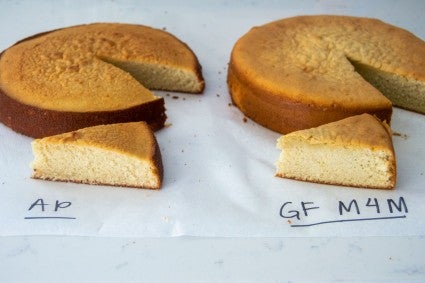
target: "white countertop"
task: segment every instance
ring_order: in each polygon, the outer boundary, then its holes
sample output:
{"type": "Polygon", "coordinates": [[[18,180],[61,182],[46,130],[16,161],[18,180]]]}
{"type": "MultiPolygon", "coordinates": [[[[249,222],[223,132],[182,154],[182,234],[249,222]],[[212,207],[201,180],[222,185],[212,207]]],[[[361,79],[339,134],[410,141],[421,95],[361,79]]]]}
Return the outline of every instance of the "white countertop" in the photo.
{"type": "Polygon", "coordinates": [[[173,238],[126,238],[33,236],[31,237],[3,237],[0,242],[0,282],[7,282],[424,282],[425,278],[425,237],[317,238],[189,238],[185,237],[173,238]]]}
{"type": "MultiPolygon", "coordinates": [[[[339,237],[239,237],[110,237],[17,235],[0,237],[0,282],[215,282],[425,282],[425,230],[421,236],[339,237]]],[[[191,14],[196,13],[206,20],[199,24],[207,34],[220,19],[232,19],[227,42],[230,51],[235,39],[242,35],[239,31],[276,19],[303,14],[343,14],[378,18],[407,29],[421,38],[425,39],[425,1],[344,1],[340,0],[288,1],[60,1],[1,1],[0,6],[0,50],[5,49],[19,39],[46,30],[82,23],[106,21],[111,22],[135,22],[174,31],[184,38],[182,30],[191,30],[191,14]]],[[[216,54],[213,42],[188,42],[196,51],[202,48],[208,50],[212,56],[219,56],[219,60],[228,58],[228,54],[216,54]]],[[[206,74],[207,92],[209,85],[219,82],[225,86],[225,70],[217,79],[218,70],[208,70],[206,74]]],[[[224,88],[220,93],[223,97],[227,93],[224,88]]]]}

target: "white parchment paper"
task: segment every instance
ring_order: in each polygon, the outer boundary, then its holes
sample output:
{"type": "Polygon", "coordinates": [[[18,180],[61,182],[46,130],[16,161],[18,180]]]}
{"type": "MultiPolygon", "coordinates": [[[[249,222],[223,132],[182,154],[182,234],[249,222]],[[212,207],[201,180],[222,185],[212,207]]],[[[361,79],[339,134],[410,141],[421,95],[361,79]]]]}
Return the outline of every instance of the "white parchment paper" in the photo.
{"type": "Polygon", "coordinates": [[[19,39],[42,31],[81,23],[107,21],[139,23],[166,29],[188,43],[197,55],[202,65],[207,87],[203,95],[155,92],[165,98],[169,126],[155,133],[162,153],[165,173],[163,189],[156,191],[31,180],[29,164],[32,160],[31,139],[0,125],[0,235],[32,235],[37,234],[58,235],[123,236],[244,236],[280,236],[372,236],[425,235],[425,175],[425,150],[422,142],[425,132],[425,116],[398,109],[394,111],[392,129],[399,134],[393,137],[397,157],[398,179],[396,190],[390,191],[359,189],[307,183],[274,177],[275,163],[279,155],[275,145],[279,135],[256,124],[250,120],[244,121],[244,115],[235,107],[231,106],[226,84],[227,63],[231,49],[236,40],[253,26],[262,24],[275,19],[306,13],[322,13],[349,14],[376,17],[418,32],[424,21],[414,4],[407,5],[396,13],[374,9],[364,9],[359,6],[335,5],[336,1],[310,6],[302,0],[287,10],[275,1],[261,5],[257,2],[243,3],[237,2],[209,3],[208,9],[196,2],[178,6],[172,2],[161,2],[150,5],[114,2],[107,4],[94,2],[84,9],[74,2],[64,12],[56,2],[45,1],[35,4],[33,9],[18,9],[9,3],[9,12],[0,12],[0,18],[9,25],[0,25],[1,49],[5,49],[19,39]],[[40,21],[37,12],[44,8],[51,17],[46,21],[40,21]],[[26,19],[25,23],[14,22],[10,9],[26,19]],[[407,17],[407,11],[418,17],[407,17]]]}

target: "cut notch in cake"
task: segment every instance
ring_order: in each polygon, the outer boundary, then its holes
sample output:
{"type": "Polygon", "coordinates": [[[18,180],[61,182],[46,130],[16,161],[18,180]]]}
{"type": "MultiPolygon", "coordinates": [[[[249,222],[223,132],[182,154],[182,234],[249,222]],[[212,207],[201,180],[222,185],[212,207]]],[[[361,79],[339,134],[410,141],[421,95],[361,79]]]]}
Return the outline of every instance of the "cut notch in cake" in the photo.
{"type": "Polygon", "coordinates": [[[160,150],[153,132],[145,122],[125,123],[94,126],[66,133],[34,140],[32,144],[34,159],[31,165],[33,172],[32,178],[38,179],[93,184],[155,189],[160,189],[162,180],[163,170],[160,150]]]}
{"type": "Polygon", "coordinates": [[[282,151],[277,164],[276,176],[287,178],[313,182],[347,186],[384,189],[394,189],[396,182],[396,161],[392,141],[391,131],[387,124],[368,114],[361,114],[314,128],[293,132],[283,136],[278,139],[277,147],[282,151]]]}

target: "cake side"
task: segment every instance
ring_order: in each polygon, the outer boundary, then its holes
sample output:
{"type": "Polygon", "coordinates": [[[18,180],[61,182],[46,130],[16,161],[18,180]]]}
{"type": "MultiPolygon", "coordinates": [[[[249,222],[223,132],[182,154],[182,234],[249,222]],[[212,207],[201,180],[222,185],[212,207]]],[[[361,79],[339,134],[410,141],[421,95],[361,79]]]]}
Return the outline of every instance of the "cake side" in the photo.
{"type": "Polygon", "coordinates": [[[255,84],[255,82],[240,80],[234,71],[233,64],[229,65],[227,82],[233,103],[248,117],[267,128],[280,133],[288,133],[325,124],[352,116],[364,113],[369,113],[376,116],[382,121],[391,122],[392,108],[391,104],[388,100],[384,100],[382,104],[372,105],[366,105],[362,107],[357,107],[347,104],[335,104],[330,107],[325,107],[311,103],[305,103],[282,96],[277,96],[273,90],[263,89],[255,84]]]}
{"type": "Polygon", "coordinates": [[[0,121],[13,130],[24,135],[36,138],[40,138],[48,136],[71,131],[95,125],[141,121],[147,122],[153,130],[158,130],[163,127],[167,117],[165,113],[164,98],[158,98],[152,101],[131,108],[112,111],[84,112],[68,112],[48,110],[21,103],[11,98],[3,92],[0,87],[0,121]]]}

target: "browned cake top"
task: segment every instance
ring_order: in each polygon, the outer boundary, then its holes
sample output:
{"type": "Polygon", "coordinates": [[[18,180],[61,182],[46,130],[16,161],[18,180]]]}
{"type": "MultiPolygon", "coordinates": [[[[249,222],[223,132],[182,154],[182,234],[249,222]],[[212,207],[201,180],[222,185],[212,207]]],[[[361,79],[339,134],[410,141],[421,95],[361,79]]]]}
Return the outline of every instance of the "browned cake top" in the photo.
{"type": "Polygon", "coordinates": [[[4,52],[0,60],[0,88],[11,97],[23,103],[46,109],[64,111],[104,111],[128,108],[157,98],[128,73],[109,63],[108,60],[123,62],[150,64],[161,66],[177,67],[181,70],[194,70],[197,66],[196,57],[186,45],[170,34],[163,31],[140,25],[99,23],[62,29],[22,41],[4,52]]]}
{"type": "Polygon", "coordinates": [[[133,122],[129,123],[125,123],[102,125],[85,128],[79,130],[66,133],[43,138],[33,142],[39,142],[51,144],[69,144],[85,146],[92,146],[108,150],[112,150],[124,154],[144,159],[150,159],[154,155],[156,144],[154,136],[148,125],[144,122],[133,122]]]}
{"type": "Polygon", "coordinates": [[[369,114],[363,114],[361,115],[353,116],[345,119],[327,124],[314,128],[293,132],[284,136],[279,139],[279,144],[282,145],[285,143],[297,142],[301,140],[313,144],[325,144],[330,146],[334,145],[339,146],[343,145],[345,146],[356,147],[360,146],[376,149],[388,149],[392,150],[392,145],[391,130],[388,125],[380,121],[375,117],[369,114]]]}
{"type": "Polygon", "coordinates": [[[264,89],[278,96],[283,96],[299,102],[330,107],[341,105],[349,105],[353,107],[374,107],[391,106],[390,101],[361,77],[355,70],[351,62],[359,62],[380,70],[401,75],[413,79],[425,81],[425,45],[423,41],[406,31],[374,19],[339,16],[300,16],[277,21],[252,29],[237,42],[233,50],[231,60],[232,67],[237,76],[258,89],[264,89]]]}

